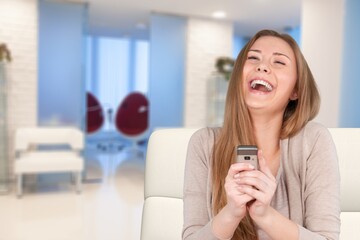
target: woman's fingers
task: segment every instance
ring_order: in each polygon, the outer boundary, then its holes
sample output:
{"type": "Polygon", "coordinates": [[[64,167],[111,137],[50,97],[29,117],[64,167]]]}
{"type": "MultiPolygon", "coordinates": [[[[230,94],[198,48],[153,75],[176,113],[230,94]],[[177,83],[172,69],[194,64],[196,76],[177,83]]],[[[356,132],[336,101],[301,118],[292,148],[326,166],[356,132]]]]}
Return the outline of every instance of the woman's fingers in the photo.
{"type": "Polygon", "coordinates": [[[264,183],[260,183],[255,179],[256,180],[252,179],[248,181],[252,183],[250,184],[245,184],[239,185],[239,191],[242,193],[250,196],[262,203],[266,204],[270,203],[271,200],[274,192],[275,187],[273,186],[269,186],[269,187],[264,183]]]}
{"type": "Polygon", "coordinates": [[[241,191],[238,184],[236,183],[239,172],[251,169],[251,168],[252,167],[247,164],[241,163],[237,164],[233,164],[230,168],[228,172],[228,174],[225,180],[225,185],[224,185],[227,198],[227,204],[230,208],[235,216],[243,217],[247,211],[246,204],[255,198],[251,197],[253,196],[248,195],[241,191]]]}
{"type": "Polygon", "coordinates": [[[260,171],[254,170],[256,171],[243,171],[238,173],[234,175],[236,184],[239,186],[238,190],[243,193],[252,197],[265,205],[269,204],[271,200],[276,189],[276,178],[272,175],[271,171],[268,166],[261,150],[259,150],[258,155],[259,163],[260,167],[260,171]]]}
{"type": "Polygon", "coordinates": [[[251,164],[243,163],[235,163],[231,165],[225,180],[225,189],[229,206],[233,209],[235,215],[242,216],[246,213],[246,206],[250,209],[253,214],[261,215],[270,205],[270,203],[276,189],[276,179],[269,168],[261,150],[258,151],[259,166],[259,170],[255,170],[251,164]]]}
{"type": "Polygon", "coordinates": [[[254,166],[250,165],[252,164],[244,163],[235,163],[231,165],[229,169],[227,177],[228,176],[232,178],[238,173],[242,171],[253,170],[254,170],[254,166]]]}
{"type": "Polygon", "coordinates": [[[268,196],[270,195],[265,192],[259,190],[247,185],[241,185],[243,186],[238,186],[240,187],[240,191],[246,195],[251,197],[254,199],[255,199],[263,204],[267,204],[269,199],[268,196]]]}
{"type": "Polygon", "coordinates": [[[272,187],[275,183],[276,186],[276,179],[272,177],[269,178],[268,176],[263,173],[259,171],[245,171],[240,173],[239,173],[237,177],[236,178],[236,183],[239,185],[244,184],[249,185],[261,190],[265,190],[272,187]]]}

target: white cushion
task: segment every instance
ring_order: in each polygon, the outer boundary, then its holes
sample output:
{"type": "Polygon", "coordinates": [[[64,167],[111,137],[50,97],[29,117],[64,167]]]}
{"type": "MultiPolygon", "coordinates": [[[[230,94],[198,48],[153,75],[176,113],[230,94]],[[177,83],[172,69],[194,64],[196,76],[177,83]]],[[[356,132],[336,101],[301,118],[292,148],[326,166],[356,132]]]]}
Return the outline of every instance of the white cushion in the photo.
{"type": "Polygon", "coordinates": [[[339,162],[340,173],[341,179],[341,211],[344,212],[354,212],[352,211],[360,212],[360,144],[360,128],[329,128],[330,132],[332,135],[337,151],[339,162]]]}
{"type": "Polygon", "coordinates": [[[79,129],[72,127],[29,127],[27,128],[20,128],[16,130],[15,137],[15,150],[26,151],[31,144],[44,144],[49,145],[66,144],[70,145],[72,149],[81,150],[84,146],[84,135],[79,129]]]}
{"type": "Polygon", "coordinates": [[[182,240],[181,236],[183,223],[183,203],[182,199],[172,198],[155,197],[151,197],[146,199],[144,206],[142,219],[142,223],[141,240],[182,240]]]}
{"type": "Polygon", "coordinates": [[[352,239],[356,240],[360,239],[360,213],[358,212],[342,212],[341,215],[341,226],[340,239],[345,240],[352,240],[352,239]]]}
{"type": "Polygon", "coordinates": [[[38,151],[36,152],[30,152],[24,153],[21,157],[16,159],[15,164],[15,174],[24,173],[41,173],[48,172],[71,171],[83,171],[83,160],[76,152],[64,151],[38,151]]]}
{"type": "Polygon", "coordinates": [[[158,196],[182,198],[183,196],[183,185],[185,162],[189,140],[192,135],[197,129],[182,129],[163,129],[153,132],[149,140],[146,160],[145,181],[145,198],[152,196],[158,196]]]}

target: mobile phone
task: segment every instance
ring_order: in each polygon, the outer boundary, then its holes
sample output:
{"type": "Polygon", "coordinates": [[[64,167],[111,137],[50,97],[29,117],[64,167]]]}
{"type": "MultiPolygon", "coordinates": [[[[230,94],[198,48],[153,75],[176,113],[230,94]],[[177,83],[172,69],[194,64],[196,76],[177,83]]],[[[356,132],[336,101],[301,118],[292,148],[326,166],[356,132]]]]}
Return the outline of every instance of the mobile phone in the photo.
{"type": "Polygon", "coordinates": [[[249,163],[254,166],[255,169],[258,169],[258,158],[257,156],[258,150],[257,146],[251,145],[238,145],[236,148],[236,162],[249,163]]]}

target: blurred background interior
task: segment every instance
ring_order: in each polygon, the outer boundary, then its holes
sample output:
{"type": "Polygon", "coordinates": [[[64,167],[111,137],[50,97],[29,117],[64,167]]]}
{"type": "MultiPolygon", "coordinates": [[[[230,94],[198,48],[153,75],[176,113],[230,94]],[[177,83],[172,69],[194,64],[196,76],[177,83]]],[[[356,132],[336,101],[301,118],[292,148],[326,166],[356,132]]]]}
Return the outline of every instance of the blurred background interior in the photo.
{"type": "Polygon", "coordinates": [[[144,172],[147,141],[153,129],[173,127],[200,127],[221,125],[228,76],[219,69],[219,60],[224,59],[234,60],[249,38],[259,30],[267,28],[290,34],[299,44],[317,81],[322,99],[321,110],[316,120],[328,127],[360,127],[359,93],[360,83],[357,78],[359,65],[360,19],[360,0],[226,0],[222,1],[206,0],[154,0],[150,1],[116,0],[0,0],[0,44],[5,44],[11,55],[11,61],[0,57],[0,193],[0,217],[1,239],[139,239],[143,198],[144,172]],[[25,197],[17,200],[14,194],[14,136],[17,128],[35,126],[71,126],[81,129],[85,136],[83,191],[79,196],[74,193],[66,175],[58,174],[27,176],[24,183],[25,197]]]}

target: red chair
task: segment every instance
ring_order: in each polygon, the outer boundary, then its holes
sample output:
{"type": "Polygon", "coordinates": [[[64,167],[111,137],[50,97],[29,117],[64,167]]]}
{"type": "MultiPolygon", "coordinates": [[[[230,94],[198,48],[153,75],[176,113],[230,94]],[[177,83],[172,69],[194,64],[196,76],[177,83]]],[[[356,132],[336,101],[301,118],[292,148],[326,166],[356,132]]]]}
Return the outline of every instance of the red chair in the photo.
{"type": "Polygon", "coordinates": [[[100,129],[104,123],[104,116],[102,107],[100,103],[97,99],[92,93],[88,92],[87,93],[87,122],[86,120],[87,126],[87,133],[90,134],[97,132],[100,129]]]}
{"type": "Polygon", "coordinates": [[[143,94],[139,92],[133,92],[128,95],[121,103],[117,110],[115,118],[115,125],[117,130],[123,137],[128,139],[132,141],[132,150],[139,150],[138,143],[147,139],[147,132],[149,125],[149,103],[147,97],[143,94]]]}
{"type": "Polygon", "coordinates": [[[105,151],[111,148],[112,148],[112,144],[113,140],[103,136],[100,132],[104,124],[105,120],[104,111],[102,106],[98,100],[92,93],[88,92],[87,93],[87,117],[86,124],[87,142],[97,146],[97,149],[105,151]]]}

